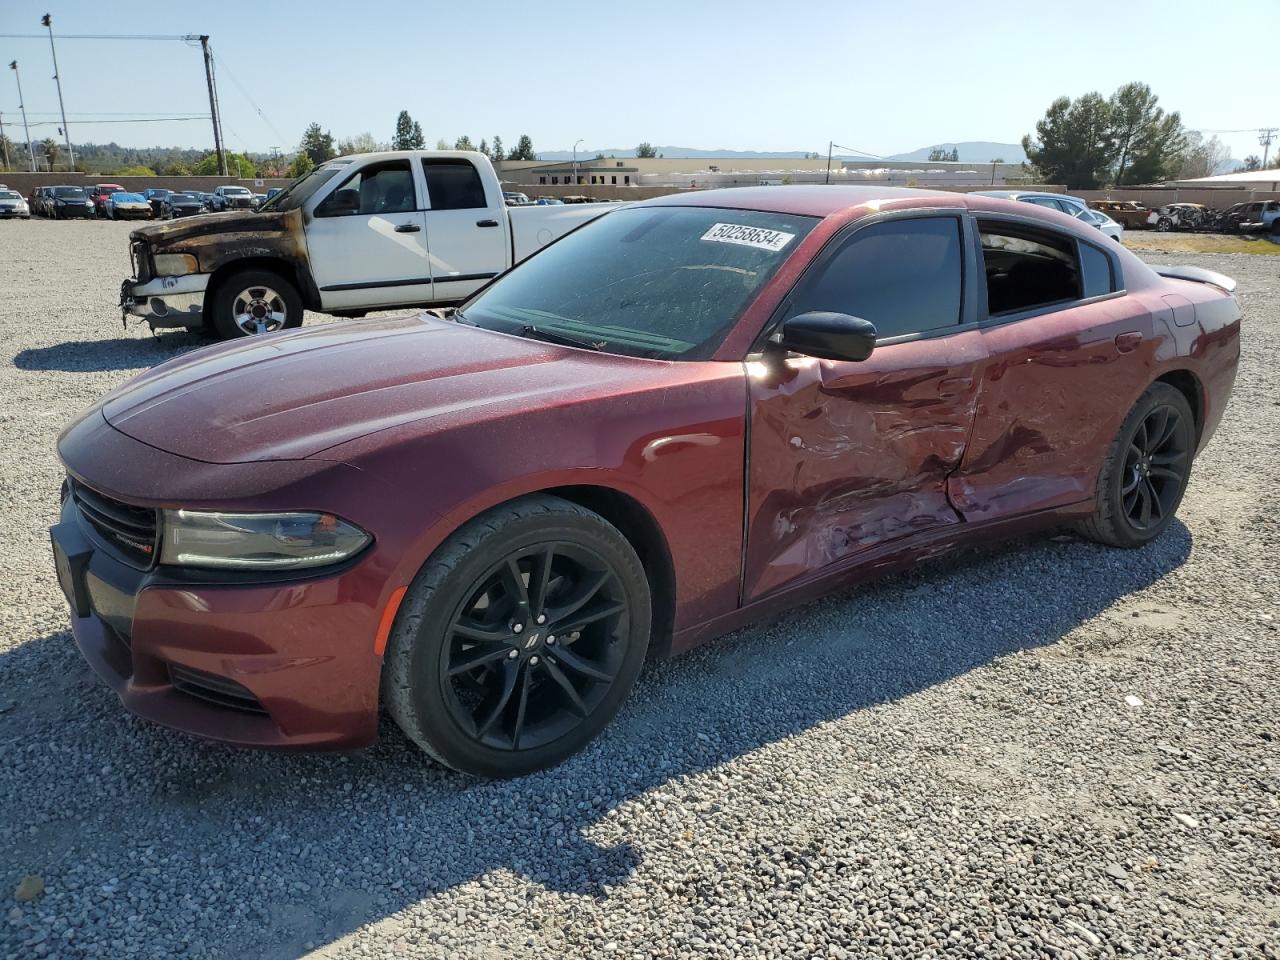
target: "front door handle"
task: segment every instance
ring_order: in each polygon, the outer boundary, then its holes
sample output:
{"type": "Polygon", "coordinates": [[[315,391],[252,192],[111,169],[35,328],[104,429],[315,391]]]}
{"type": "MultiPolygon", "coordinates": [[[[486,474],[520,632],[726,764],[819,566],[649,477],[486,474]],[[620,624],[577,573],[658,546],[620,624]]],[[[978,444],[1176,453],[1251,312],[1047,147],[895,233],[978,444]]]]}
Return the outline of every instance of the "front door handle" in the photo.
{"type": "Polygon", "coordinates": [[[1143,337],[1142,333],[1138,331],[1132,331],[1119,334],[1115,337],[1115,343],[1120,353],[1126,353],[1134,351],[1142,341],[1143,337]]]}
{"type": "Polygon", "coordinates": [[[421,226],[415,223],[404,223],[395,227],[395,232],[402,233],[411,233],[420,232],[421,226]]]}
{"type": "Polygon", "coordinates": [[[476,226],[484,228],[497,227],[499,226],[499,221],[494,219],[486,219],[484,220],[480,220],[476,222],[476,226]]]}

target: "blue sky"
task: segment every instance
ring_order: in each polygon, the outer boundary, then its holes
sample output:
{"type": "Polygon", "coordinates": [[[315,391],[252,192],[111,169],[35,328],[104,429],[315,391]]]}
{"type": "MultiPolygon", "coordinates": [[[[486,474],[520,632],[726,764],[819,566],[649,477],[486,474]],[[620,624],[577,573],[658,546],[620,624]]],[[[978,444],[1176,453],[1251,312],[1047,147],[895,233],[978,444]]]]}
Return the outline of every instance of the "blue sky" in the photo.
{"type": "MultiPolygon", "coordinates": [[[[1145,81],[1190,127],[1224,130],[1280,125],[1276,59],[1262,39],[1280,37],[1280,0],[1240,0],[1215,7],[1185,0],[1080,0],[1023,5],[1020,17],[1007,2],[808,0],[803,3],[697,0],[682,3],[410,2],[406,0],[204,3],[4,0],[0,8],[0,34],[41,33],[40,14],[51,12],[56,33],[209,34],[219,63],[219,89],[229,148],[290,150],[313,119],[340,137],[367,132],[389,140],[399,109],[409,109],[429,139],[501,135],[509,146],[524,132],[542,149],[628,147],[642,140],[690,147],[771,150],[825,150],[828,139],[882,155],[954,140],[1019,141],[1057,95],[1112,90],[1131,79],[1145,81]]],[[[199,48],[176,41],[109,42],[66,39],[57,44],[72,140],[204,147],[212,141],[208,121],[89,124],[110,114],[179,116],[209,112],[199,48]]],[[[0,39],[0,61],[19,60],[29,119],[54,122],[58,108],[47,39],[0,39]]],[[[20,132],[13,73],[0,77],[0,106],[9,135],[20,132]]],[[[1260,151],[1254,133],[1219,134],[1237,158],[1260,151]]],[[[32,135],[56,135],[56,126],[39,126],[32,135]]]]}

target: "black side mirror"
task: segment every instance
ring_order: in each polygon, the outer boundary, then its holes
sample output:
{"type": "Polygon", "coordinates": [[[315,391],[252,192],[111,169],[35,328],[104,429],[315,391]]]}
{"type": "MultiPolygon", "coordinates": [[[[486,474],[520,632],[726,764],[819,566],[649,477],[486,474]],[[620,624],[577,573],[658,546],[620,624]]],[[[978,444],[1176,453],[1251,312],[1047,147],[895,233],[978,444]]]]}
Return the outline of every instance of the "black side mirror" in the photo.
{"type": "Polygon", "coordinates": [[[864,319],[834,312],[814,311],[796,315],[784,322],[780,331],[769,340],[780,349],[822,359],[842,361],[861,361],[867,359],[874,350],[877,334],[874,324],[864,319]]]}
{"type": "Polygon", "coordinates": [[[336,191],[322,202],[315,211],[317,216],[344,216],[358,213],[360,208],[360,196],[357,190],[345,188],[336,191]]]}

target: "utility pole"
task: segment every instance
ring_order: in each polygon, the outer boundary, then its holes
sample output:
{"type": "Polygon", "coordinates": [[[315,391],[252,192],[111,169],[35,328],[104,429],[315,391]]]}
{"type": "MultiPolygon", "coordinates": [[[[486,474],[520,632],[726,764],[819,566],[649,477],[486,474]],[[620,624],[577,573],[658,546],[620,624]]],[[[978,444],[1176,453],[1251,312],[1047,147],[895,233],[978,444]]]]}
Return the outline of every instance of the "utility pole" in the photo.
{"type": "Polygon", "coordinates": [[[10,168],[10,160],[8,150],[8,140],[4,133],[3,118],[3,113],[0,111],[0,145],[3,149],[3,162],[6,169],[10,168]]]}
{"type": "Polygon", "coordinates": [[[208,43],[209,35],[199,35],[199,40],[202,48],[213,128],[215,147],[220,175],[224,177],[228,175],[226,158],[221,133],[219,115],[213,80],[212,58],[208,43]]]}
{"type": "Polygon", "coordinates": [[[37,172],[37,169],[34,152],[30,137],[20,79],[20,74],[18,70],[18,62],[15,60],[10,62],[10,68],[14,71],[19,93],[19,105],[21,114],[23,119],[24,135],[27,143],[31,168],[31,172],[37,172]]]}
{"type": "Polygon", "coordinates": [[[826,170],[826,175],[824,183],[829,184],[830,182],[830,175],[833,151],[834,145],[832,141],[829,141],[829,146],[826,170]]]}
{"type": "Polygon", "coordinates": [[[578,166],[576,156],[577,147],[584,139],[578,139],[573,146],[573,170],[574,184],[577,185],[579,180],[578,173],[578,166]]]}
{"type": "Polygon", "coordinates": [[[74,152],[71,143],[65,112],[53,36],[52,31],[52,20],[51,15],[46,13],[40,23],[48,28],[53,62],[55,72],[53,76],[57,89],[62,121],[62,129],[67,147],[69,162],[69,169],[74,171],[75,165],[74,152]]]}
{"type": "Polygon", "coordinates": [[[1270,145],[1274,142],[1277,133],[1280,133],[1280,129],[1274,127],[1259,129],[1259,144],[1264,147],[1264,152],[1262,164],[1262,169],[1267,169],[1267,162],[1270,145]]]}

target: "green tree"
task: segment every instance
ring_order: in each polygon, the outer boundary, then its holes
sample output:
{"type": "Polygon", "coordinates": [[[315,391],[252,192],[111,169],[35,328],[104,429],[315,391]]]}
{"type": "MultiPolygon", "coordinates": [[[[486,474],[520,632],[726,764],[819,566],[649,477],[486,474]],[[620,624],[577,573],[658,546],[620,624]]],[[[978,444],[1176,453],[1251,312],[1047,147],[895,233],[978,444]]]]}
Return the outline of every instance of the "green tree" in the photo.
{"type": "Polygon", "coordinates": [[[422,149],[423,143],[421,128],[406,110],[402,110],[397,117],[394,135],[391,142],[392,149],[399,150],[422,149]]]}
{"type": "MultiPolygon", "coordinates": [[[[227,151],[225,155],[228,175],[232,177],[253,177],[257,175],[256,165],[245,155],[227,151]]],[[[220,174],[216,153],[210,151],[191,170],[193,174],[210,176],[220,174]]]]}
{"type": "Polygon", "coordinates": [[[635,154],[637,158],[656,158],[657,154],[657,150],[648,142],[642,142],[637,146],[635,154]]]}
{"type": "Polygon", "coordinates": [[[339,155],[344,156],[367,153],[388,149],[386,145],[379,143],[369,131],[361,134],[338,141],[337,150],[339,155]]]}
{"type": "Polygon", "coordinates": [[[436,143],[435,148],[437,150],[447,150],[451,149],[451,148],[447,141],[442,138],[439,138],[436,143]]]}
{"type": "Polygon", "coordinates": [[[958,148],[954,148],[950,150],[939,148],[932,148],[926,162],[958,162],[958,148]]]}
{"type": "Polygon", "coordinates": [[[300,151],[296,156],[289,168],[288,175],[291,178],[297,178],[311,171],[315,165],[307,153],[300,151]]]}
{"type": "Polygon", "coordinates": [[[1242,170],[1244,172],[1253,172],[1261,169],[1261,159],[1255,155],[1250,155],[1244,159],[1242,170]]]}
{"type": "Polygon", "coordinates": [[[300,151],[309,157],[313,165],[319,165],[336,156],[333,136],[330,132],[322,130],[319,124],[313,122],[307,127],[299,147],[300,151]]]}
{"type": "Polygon", "coordinates": [[[522,134],[516,146],[509,154],[508,159],[515,160],[532,161],[537,159],[536,154],[531,139],[527,134],[522,134]]]}
{"type": "Polygon", "coordinates": [[[156,171],[150,167],[142,165],[133,165],[124,167],[108,172],[112,175],[117,176],[157,176],[156,171]]]}
{"type": "Polygon", "coordinates": [[[1229,158],[1229,150],[1215,135],[1206,140],[1200,132],[1193,131],[1186,136],[1184,147],[1177,175],[1179,179],[1192,179],[1213,176],[1229,158]]]}
{"type": "Polygon", "coordinates": [[[1146,182],[1156,177],[1180,151],[1182,130],[1179,113],[1167,114],[1158,104],[1158,98],[1146,84],[1135,82],[1122,86],[1113,93],[1108,102],[1111,124],[1115,168],[1110,180],[1118,185],[1146,182]]]}
{"type": "Polygon", "coordinates": [[[478,151],[485,156],[489,158],[490,154],[486,139],[482,138],[478,147],[478,151]]]}
{"type": "Polygon", "coordinates": [[[1108,102],[1094,91],[1073,101],[1066,97],[1060,97],[1051,104],[1045,115],[1036,125],[1036,136],[1023,136],[1022,144],[1030,162],[1041,171],[1048,182],[1063,184],[1072,189],[1095,189],[1108,178],[1114,153],[1108,102]]]}
{"type": "Polygon", "coordinates": [[[500,161],[505,159],[504,149],[502,141],[499,136],[494,136],[493,143],[491,150],[491,158],[495,161],[500,161]]]}
{"type": "Polygon", "coordinates": [[[476,149],[467,135],[463,135],[456,140],[454,146],[454,150],[461,150],[472,151],[476,149]]]}

